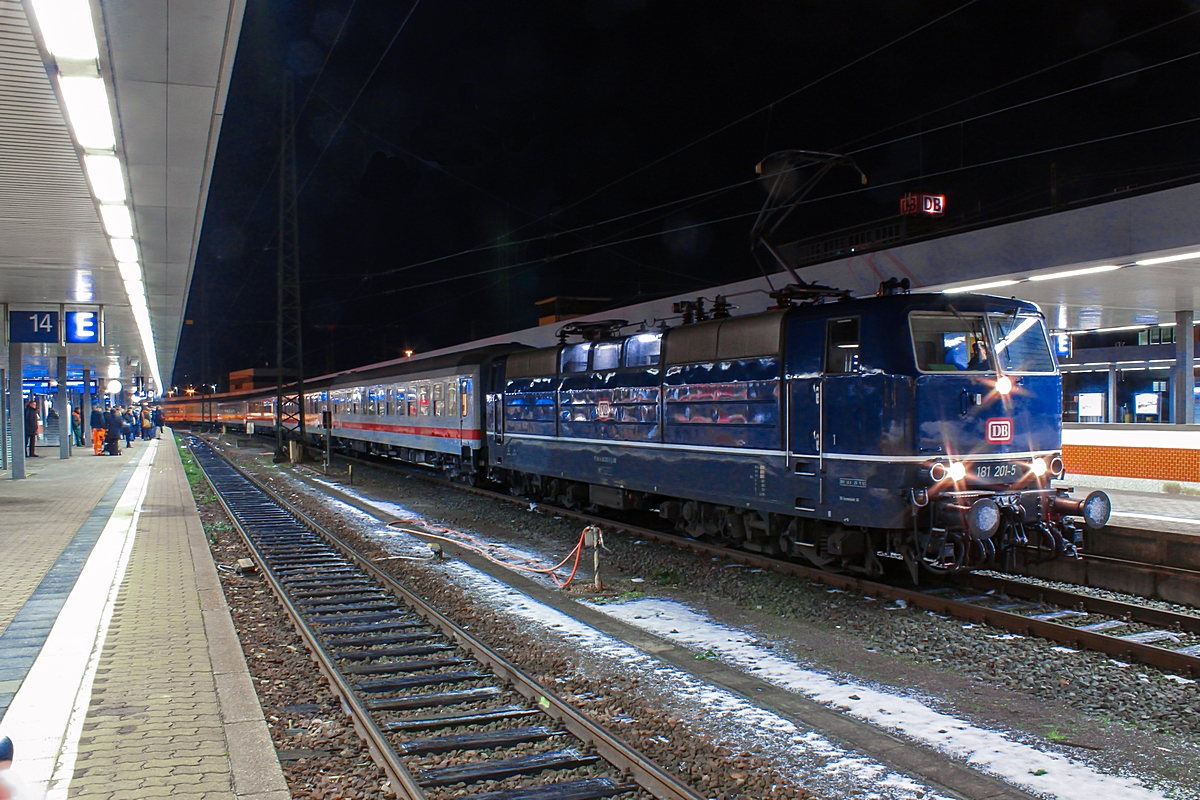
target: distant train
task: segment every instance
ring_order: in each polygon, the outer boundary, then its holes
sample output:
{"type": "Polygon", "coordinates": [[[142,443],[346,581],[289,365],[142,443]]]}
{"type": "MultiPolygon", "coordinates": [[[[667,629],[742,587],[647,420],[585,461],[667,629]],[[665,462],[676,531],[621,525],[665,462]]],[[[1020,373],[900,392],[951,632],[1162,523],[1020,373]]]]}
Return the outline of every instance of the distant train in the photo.
{"type": "MultiPolygon", "coordinates": [[[[520,345],[493,346],[353,370],[306,383],[306,426],[311,443],[323,443],[322,413],[330,410],[332,447],[432,466],[459,480],[498,482],[526,496],[572,507],[653,510],[683,533],[762,552],[804,558],[820,567],[880,575],[887,559],[904,559],[916,580],[919,566],[939,574],[992,565],[1029,548],[1047,557],[1074,553],[1082,538],[1073,517],[1096,529],[1108,521],[1110,502],[1100,491],[1079,502],[1049,484],[1065,472],[1061,456],[1061,380],[1042,316],[1034,304],[984,295],[896,294],[794,307],[622,334],[623,321],[568,325],[558,346],[536,349],[520,345]]],[[[166,402],[168,420],[178,423],[210,422],[258,431],[274,430],[274,391],[219,395],[208,412],[194,397],[166,402]]]]}

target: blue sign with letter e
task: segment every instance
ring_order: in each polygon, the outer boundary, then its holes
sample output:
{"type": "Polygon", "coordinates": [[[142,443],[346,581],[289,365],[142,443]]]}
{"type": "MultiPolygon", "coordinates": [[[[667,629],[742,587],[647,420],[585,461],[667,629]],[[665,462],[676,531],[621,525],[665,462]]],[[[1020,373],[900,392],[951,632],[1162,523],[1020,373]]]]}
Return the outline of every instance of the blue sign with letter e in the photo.
{"type": "Polygon", "coordinates": [[[58,313],[45,311],[24,311],[12,310],[9,314],[9,341],[16,343],[48,343],[55,344],[59,343],[58,313]]]}
{"type": "Polygon", "coordinates": [[[101,328],[100,315],[98,311],[68,311],[65,315],[65,343],[88,344],[101,344],[101,328]]]}

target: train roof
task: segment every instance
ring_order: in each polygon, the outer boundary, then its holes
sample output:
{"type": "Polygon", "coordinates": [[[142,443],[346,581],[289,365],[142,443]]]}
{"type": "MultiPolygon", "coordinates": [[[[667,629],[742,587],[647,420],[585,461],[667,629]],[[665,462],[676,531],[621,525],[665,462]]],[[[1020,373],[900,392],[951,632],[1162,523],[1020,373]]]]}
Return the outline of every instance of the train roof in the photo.
{"type": "Polygon", "coordinates": [[[366,366],[336,374],[330,383],[333,387],[362,385],[376,383],[385,383],[411,375],[465,366],[475,366],[501,355],[533,349],[528,345],[510,343],[501,345],[493,345],[437,356],[408,358],[401,360],[366,366]]]}

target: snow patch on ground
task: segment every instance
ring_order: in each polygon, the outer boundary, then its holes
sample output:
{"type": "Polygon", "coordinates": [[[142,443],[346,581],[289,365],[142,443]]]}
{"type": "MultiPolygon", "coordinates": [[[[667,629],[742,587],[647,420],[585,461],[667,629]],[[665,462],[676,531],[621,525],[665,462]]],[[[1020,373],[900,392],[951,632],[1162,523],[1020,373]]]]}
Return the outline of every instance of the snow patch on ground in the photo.
{"type": "MultiPolygon", "coordinates": [[[[927,786],[893,770],[873,759],[836,745],[813,730],[803,728],[732,693],[706,683],[542,603],[463,562],[452,561],[440,566],[457,585],[482,603],[562,638],[566,647],[610,663],[610,668],[638,678],[641,686],[676,703],[673,712],[716,741],[736,751],[752,752],[779,762],[784,772],[807,776],[805,783],[813,790],[833,797],[852,796],[870,800],[950,800],[927,786]]],[[[355,516],[372,521],[369,533],[388,553],[403,554],[426,545],[418,536],[377,526],[379,521],[331,497],[339,512],[349,508],[355,516]]]]}
{"type": "MultiPolygon", "coordinates": [[[[556,584],[549,575],[512,568],[511,563],[520,563],[548,568],[558,563],[565,555],[546,554],[487,538],[474,531],[467,533],[456,531],[444,532],[435,530],[436,533],[461,542],[464,546],[480,548],[490,556],[496,563],[548,587],[554,588],[556,584]]],[[[413,527],[438,526],[419,514],[400,504],[374,499],[343,485],[314,477],[314,482],[326,486],[350,497],[393,518],[407,521],[413,527]]],[[[580,567],[574,579],[583,581],[590,580],[592,575],[582,567],[585,559],[581,559],[580,567]]],[[[375,530],[374,533],[401,534],[403,526],[375,530]]],[[[566,567],[557,570],[561,580],[569,574],[571,565],[569,561],[566,567]]],[[[438,540],[407,533],[425,543],[427,552],[428,543],[438,540]]],[[[374,519],[358,509],[353,509],[357,514],[374,519]]],[[[348,508],[355,508],[339,501],[335,501],[348,508]]]]}
{"type": "Polygon", "coordinates": [[[1130,800],[1167,797],[1146,787],[1137,779],[1107,775],[1087,765],[1015,740],[1011,734],[987,729],[933,709],[918,700],[857,683],[839,681],[826,674],[803,667],[753,643],[756,638],[750,633],[717,623],[682,604],[655,598],[595,607],[599,611],[661,637],[696,650],[715,652],[723,661],[768,682],[836,708],[856,718],[887,729],[934,748],[1015,785],[1044,796],[1073,800],[1094,800],[1101,797],[1119,797],[1130,800]]]}

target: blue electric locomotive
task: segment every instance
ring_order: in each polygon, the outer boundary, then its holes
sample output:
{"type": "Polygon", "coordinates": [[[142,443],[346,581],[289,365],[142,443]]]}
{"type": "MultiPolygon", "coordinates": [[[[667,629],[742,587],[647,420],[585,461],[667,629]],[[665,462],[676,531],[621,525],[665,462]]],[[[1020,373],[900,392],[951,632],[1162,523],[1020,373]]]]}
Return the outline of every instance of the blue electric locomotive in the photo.
{"type": "Polygon", "coordinates": [[[1049,484],[1065,470],[1061,458],[1061,380],[1038,307],[1019,300],[977,295],[896,294],[773,310],[621,336],[622,321],[576,326],[583,339],[495,358],[490,366],[485,427],[487,471],[517,491],[572,506],[595,505],[619,509],[655,509],[686,535],[711,538],[756,551],[803,557],[824,568],[883,573],[883,558],[903,558],[916,579],[918,564],[938,573],[982,567],[1029,547],[1048,556],[1074,553],[1080,536],[1070,516],[1100,528],[1108,519],[1109,502],[1102,492],[1076,502],[1049,484]]]}

